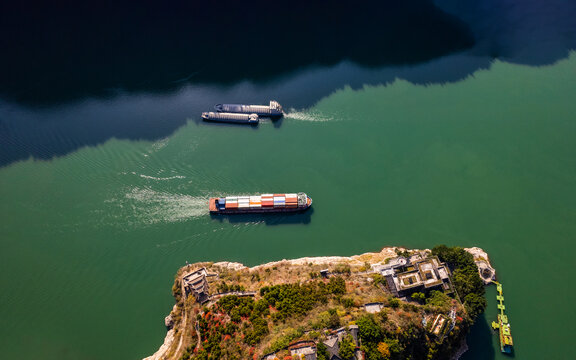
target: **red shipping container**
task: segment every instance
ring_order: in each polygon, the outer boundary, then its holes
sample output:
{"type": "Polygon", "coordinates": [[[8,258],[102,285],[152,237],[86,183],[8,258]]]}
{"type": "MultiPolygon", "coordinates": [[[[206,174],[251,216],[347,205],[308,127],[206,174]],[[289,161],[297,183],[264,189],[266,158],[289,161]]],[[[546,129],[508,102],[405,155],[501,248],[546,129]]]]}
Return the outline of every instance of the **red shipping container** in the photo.
{"type": "Polygon", "coordinates": [[[225,208],[228,209],[234,209],[238,208],[238,203],[231,203],[227,202],[225,205],[225,208]]]}

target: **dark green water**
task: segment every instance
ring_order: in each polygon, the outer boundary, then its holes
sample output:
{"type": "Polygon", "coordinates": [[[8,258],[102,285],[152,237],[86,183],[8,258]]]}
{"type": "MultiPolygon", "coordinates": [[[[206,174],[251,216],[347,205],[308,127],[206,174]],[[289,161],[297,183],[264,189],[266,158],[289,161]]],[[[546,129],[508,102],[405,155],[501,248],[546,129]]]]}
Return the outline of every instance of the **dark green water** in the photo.
{"type": "MultiPolygon", "coordinates": [[[[186,262],[228,260],[253,265],[272,260],[319,255],[352,255],[396,245],[426,249],[438,244],[483,247],[489,254],[503,284],[518,359],[574,359],[571,337],[576,330],[576,291],[572,285],[576,231],[576,20],[576,2],[565,0],[484,0],[480,1],[438,0],[309,3],[304,1],[240,4],[234,1],[165,3],[144,0],[137,4],[73,2],[44,3],[6,2],[0,4],[0,284],[0,358],[33,359],[138,359],[153,353],[165,338],[163,319],[174,304],[170,292],[175,271],[186,262]],[[210,195],[305,191],[315,200],[312,210],[291,216],[210,218],[205,204],[210,195]],[[264,103],[273,98],[283,103],[288,115],[282,120],[252,128],[201,123],[198,115],[216,103],[264,103]],[[248,13],[259,20],[257,26],[239,26],[248,13]]],[[[488,324],[496,317],[495,290],[488,288],[489,309],[471,333],[466,360],[503,358],[488,324]]]]}
{"type": "MultiPolygon", "coordinates": [[[[423,249],[441,243],[487,249],[505,287],[507,306],[516,342],[517,359],[572,358],[571,336],[576,330],[574,309],[576,291],[570,285],[576,234],[576,125],[575,121],[576,58],[574,54],[554,65],[540,68],[494,62],[491,67],[455,84],[421,86],[398,80],[386,86],[368,86],[355,90],[344,87],[307,109],[290,111],[279,127],[267,122],[256,128],[206,125],[191,119],[171,136],[155,142],[112,139],[101,145],[82,149],[50,161],[25,160],[0,169],[0,268],[2,292],[0,340],[5,358],[86,359],[134,359],[153,353],[164,338],[163,318],[173,305],[170,289],[174,272],[187,261],[230,260],[252,265],[272,260],[317,255],[352,255],[396,244],[423,249]],[[205,202],[210,195],[268,192],[307,191],[314,199],[313,211],[301,215],[281,217],[213,219],[208,215],[205,202]]],[[[467,359],[499,358],[497,338],[481,327],[476,327],[467,359]]],[[[149,95],[79,105],[73,111],[83,113],[83,107],[133,108],[145,103],[162,104],[165,98],[149,95]]],[[[487,324],[495,315],[494,290],[488,290],[487,324]]],[[[183,103],[192,90],[186,87],[169,100],[174,104],[183,103]]]]}

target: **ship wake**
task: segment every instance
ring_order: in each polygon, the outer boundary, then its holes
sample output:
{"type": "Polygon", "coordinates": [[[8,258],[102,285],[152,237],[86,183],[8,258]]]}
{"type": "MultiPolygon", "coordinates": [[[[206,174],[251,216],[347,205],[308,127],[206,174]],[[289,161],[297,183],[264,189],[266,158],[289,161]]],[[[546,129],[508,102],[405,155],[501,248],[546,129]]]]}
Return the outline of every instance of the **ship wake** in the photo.
{"type": "Polygon", "coordinates": [[[311,122],[323,122],[334,121],[334,117],[317,111],[297,111],[294,109],[290,109],[292,110],[285,114],[285,118],[295,120],[311,122]]]}
{"type": "Polygon", "coordinates": [[[132,210],[137,222],[142,222],[146,224],[153,224],[161,222],[168,223],[184,221],[203,216],[208,215],[208,197],[197,197],[188,195],[163,192],[144,188],[133,188],[124,196],[128,201],[126,205],[132,210]]]}

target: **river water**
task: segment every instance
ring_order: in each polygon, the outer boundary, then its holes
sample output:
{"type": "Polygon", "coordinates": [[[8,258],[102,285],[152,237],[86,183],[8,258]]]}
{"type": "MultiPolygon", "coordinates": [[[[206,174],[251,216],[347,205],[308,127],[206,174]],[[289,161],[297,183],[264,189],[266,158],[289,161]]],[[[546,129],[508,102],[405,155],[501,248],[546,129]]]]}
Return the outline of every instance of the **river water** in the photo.
{"type": "MultiPolygon", "coordinates": [[[[306,256],[351,255],[397,245],[425,249],[440,244],[483,247],[490,255],[504,289],[518,359],[573,359],[571,336],[576,330],[576,292],[571,285],[576,233],[576,101],[575,5],[558,0],[546,4],[485,1],[472,6],[453,1],[421,2],[425,11],[416,11],[386,2],[372,15],[369,9],[358,10],[364,16],[387,16],[389,23],[351,29],[339,25],[348,8],[332,16],[330,29],[318,28],[303,13],[301,28],[294,23],[269,30],[290,44],[277,53],[227,63],[221,58],[231,44],[214,44],[215,61],[188,48],[183,34],[167,44],[163,39],[186,26],[166,21],[173,28],[147,33],[140,27],[111,19],[112,28],[126,30],[126,37],[112,41],[116,33],[104,27],[95,35],[85,29],[79,35],[102,40],[75,48],[75,40],[46,37],[39,40],[35,31],[17,38],[39,41],[37,48],[7,41],[13,56],[2,60],[4,70],[13,65],[0,89],[0,335],[3,358],[86,359],[137,359],[153,353],[166,335],[162,320],[172,307],[171,287],[175,271],[187,262],[228,260],[253,265],[268,261],[306,256]],[[315,200],[311,210],[298,215],[210,217],[206,203],[209,196],[305,191],[315,200]],[[251,127],[202,123],[198,115],[219,102],[265,103],[276,98],[286,110],[285,118],[251,127]],[[338,49],[329,31],[344,37],[371,33],[338,49]],[[42,66],[32,61],[47,45],[56,45],[42,66]],[[293,45],[312,34],[326,40],[319,51],[314,42],[293,45]],[[136,42],[131,25],[144,32],[152,44],[136,42]],[[360,54],[370,43],[384,46],[384,50],[360,54]],[[82,64],[67,68],[68,55],[76,54],[82,64]],[[418,30],[408,31],[401,20],[408,18],[418,30]],[[397,44],[389,32],[394,31],[405,42],[397,44]],[[92,59],[100,50],[109,55],[92,59]]],[[[498,339],[488,328],[496,313],[495,289],[487,289],[489,309],[473,330],[465,359],[500,359],[498,339]]],[[[263,41],[273,36],[242,29],[242,34],[263,41]]],[[[184,15],[171,8],[161,15],[178,19],[184,15]]],[[[153,11],[142,12],[141,19],[155,19],[153,11]]],[[[68,27],[84,28],[73,20],[68,27]]],[[[206,32],[208,41],[218,37],[206,32]]]]}

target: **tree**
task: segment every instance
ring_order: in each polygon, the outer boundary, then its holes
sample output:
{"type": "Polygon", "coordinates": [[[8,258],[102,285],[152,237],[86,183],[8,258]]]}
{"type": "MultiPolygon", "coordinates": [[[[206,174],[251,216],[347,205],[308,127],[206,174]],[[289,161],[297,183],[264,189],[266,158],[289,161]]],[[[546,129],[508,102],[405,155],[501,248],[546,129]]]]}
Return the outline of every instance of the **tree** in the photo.
{"type": "Polygon", "coordinates": [[[400,344],[398,339],[385,339],[384,341],[388,346],[389,350],[391,353],[392,354],[400,354],[405,349],[400,344]]]}
{"type": "Polygon", "coordinates": [[[388,359],[390,356],[390,352],[388,344],[384,342],[380,342],[377,347],[378,351],[380,354],[384,359],[388,359]]]}
{"type": "Polygon", "coordinates": [[[355,347],[353,339],[351,335],[346,335],[348,336],[344,337],[340,344],[339,349],[339,355],[342,359],[346,360],[353,359],[354,355],[354,351],[355,347]]]}
{"type": "Polygon", "coordinates": [[[316,345],[317,353],[317,360],[329,360],[329,354],[326,347],[323,342],[318,342],[317,347],[316,345]]]}
{"type": "Polygon", "coordinates": [[[487,305],[486,299],[482,296],[475,293],[469,293],[464,299],[464,304],[468,313],[470,317],[474,319],[484,311],[487,305]]]}
{"type": "Polygon", "coordinates": [[[483,296],[485,292],[484,285],[478,273],[478,269],[474,261],[473,256],[462,248],[458,247],[448,247],[444,245],[433,247],[432,253],[448,264],[453,271],[452,280],[457,293],[465,304],[467,310],[470,316],[473,320],[485,310],[486,302],[483,296]]]}
{"type": "Polygon", "coordinates": [[[426,297],[425,298],[425,294],[421,292],[416,292],[411,295],[411,297],[415,300],[420,302],[424,302],[426,297]]]}
{"type": "Polygon", "coordinates": [[[376,344],[382,339],[383,335],[382,330],[371,315],[364,315],[358,319],[356,323],[359,329],[359,333],[361,340],[365,343],[371,343],[376,344]]]}

